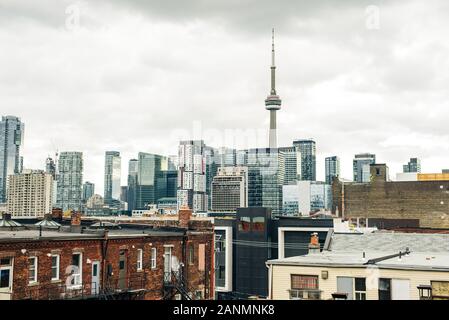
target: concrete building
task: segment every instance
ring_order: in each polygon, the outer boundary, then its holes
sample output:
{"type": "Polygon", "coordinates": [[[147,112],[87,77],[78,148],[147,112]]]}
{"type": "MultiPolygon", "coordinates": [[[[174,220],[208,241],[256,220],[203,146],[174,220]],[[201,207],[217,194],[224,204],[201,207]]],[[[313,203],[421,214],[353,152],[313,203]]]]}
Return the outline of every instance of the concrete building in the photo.
{"type": "Polygon", "coordinates": [[[410,161],[405,165],[403,165],[403,172],[405,173],[409,173],[413,172],[420,173],[421,171],[421,163],[420,159],[416,158],[410,158],[410,161]]]}
{"type": "MultiPolygon", "coordinates": [[[[308,255],[271,260],[266,263],[269,268],[269,284],[270,298],[276,300],[301,299],[324,300],[337,299],[360,300],[407,300],[430,299],[449,299],[449,235],[376,232],[361,234],[362,233],[344,234],[334,233],[329,241],[321,252],[310,250],[308,255]]],[[[309,249],[313,247],[312,240],[309,249]]]]}
{"type": "Polygon", "coordinates": [[[293,141],[293,145],[297,147],[301,156],[301,172],[300,179],[310,181],[316,181],[316,142],[310,138],[305,140],[299,140],[293,141]]]}
{"type": "Polygon", "coordinates": [[[106,151],[105,155],[104,188],[104,199],[107,204],[111,204],[120,200],[121,186],[121,159],[120,152],[116,151],[106,151]]]}
{"type": "Polygon", "coordinates": [[[269,141],[269,149],[277,148],[277,127],[276,112],[281,109],[281,100],[279,96],[276,91],[275,84],[275,73],[276,69],[275,62],[275,58],[274,35],[274,28],[272,31],[272,61],[270,69],[271,69],[271,87],[270,94],[266,97],[265,103],[266,109],[270,111],[270,118],[269,141]]]}
{"type": "Polygon", "coordinates": [[[325,180],[326,184],[332,184],[334,178],[340,176],[340,161],[339,157],[335,156],[330,156],[332,157],[326,157],[325,160],[325,180]]]}
{"type": "Polygon", "coordinates": [[[21,172],[23,165],[23,160],[20,155],[20,148],[23,144],[24,132],[24,125],[20,120],[20,118],[13,116],[3,116],[0,122],[0,203],[5,203],[7,194],[7,183],[9,175],[17,174],[21,172]]]}
{"type": "Polygon", "coordinates": [[[441,174],[418,174],[418,181],[388,181],[387,166],[381,164],[371,165],[372,182],[362,184],[337,181],[332,187],[333,196],[332,213],[348,219],[352,218],[377,219],[391,219],[395,220],[410,219],[417,220],[420,227],[427,228],[449,228],[449,179],[443,180],[445,176],[441,174]]]}
{"type": "Polygon", "coordinates": [[[332,190],[331,185],[325,184],[324,182],[312,181],[298,181],[296,185],[285,185],[282,187],[283,205],[283,215],[307,216],[322,211],[330,212],[332,205],[332,190]]]}
{"type": "Polygon", "coordinates": [[[353,162],[353,180],[354,182],[365,183],[370,181],[370,165],[376,163],[376,157],[374,154],[366,153],[362,153],[360,154],[356,154],[354,159],[353,162]]]}
{"type": "Polygon", "coordinates": [[[212,155],[207,155],[209,149],[202,140],[198,141],[188,140],[190,141],[181,141],[178,150],[179,150],[178,163],[178,188],[177,192],[178,204],[178,208],[186,206],[192,209],[194,213],[202,212],[206,212],[209,205],[209,201],[207,191],[207,177],[208,173],[207,158],[212,155]]]}
{"type": "Polygon", "coordinates": [[[8,181],[8,191],[7,204],[8,212],[15,218],[32,218],[41,217],[52,212],[53,196],[53,179],[52,175],[40,170],[25,170],[20,174],[10,175],[8,181]]]}
{"type": "Polygon", "coordinates": [[[72,210],[81,211],[82,207],[82,192],[83,170],[83,152],[62,152],[59,157],[58,168],[57,193],[57,201],[56,205],[64,211],[72,210]]]}
{"type": "Polygon", "coordinates": [[[125,223],[116,223],[107,219],[82,219],[79,214],[73,214],[70,222],[59,217],[47,218],[60,227],[48,227],[35,225],[36,220],[19,225],[7,217],[0,220],[0,231],[1,275],[0,300],[64,300],[68,299],[111,300],[170,300],[174,299],[193,300],[213,299],[214,293],[214,271],[213,267],[214,239],[213,229],[210,221],[191,219],[191,211],[185,210],[172,219],[140,219],[136,221],[130,219],[125,223]],[[6,224],[15,226],[1,227],[6,224]]]}
{"type": "Polygon", "coordinates": [[[240,207],[248,207],[248,169],[245,167],[222,167],[218,169],[218,173],[214,178],[212,184],[212,204],[211,211],[216,212],[235,212],[240,207]]]}

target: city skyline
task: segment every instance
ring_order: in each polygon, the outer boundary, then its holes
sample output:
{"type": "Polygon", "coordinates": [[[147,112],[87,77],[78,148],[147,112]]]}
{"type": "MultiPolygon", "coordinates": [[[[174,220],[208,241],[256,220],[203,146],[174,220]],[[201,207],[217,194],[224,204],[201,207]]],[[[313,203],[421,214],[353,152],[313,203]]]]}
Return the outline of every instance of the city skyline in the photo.
{"type": "MultiPolygon", "coordinates": [[[[355,154],[367,152],[376,154],[378,162],[388,163],[392,178],[412,156],[422,159],[422,172],[439,172],[448,166],[449,150],[446,143],[448,136],[445,121],[449,114],[443,85],[448,74],[447,49],[440,41],[448,29],[449,22],[444,19],[444,2],[432,1],[435,6],[422,5],[417,0],[401,6],[396,2],[380,5],[380,24],[378,29],[368,29],[366,23],[368,3],[328,4],[297,4],[285,1],[284,10],[276,11],[273,6],[262,1],[257,10],[277,13],[262,22],[247,21],[236,13],[229,13],[226,6],[215,8],[225,18],[221,22],[203,13],[212,9],[206,6],[198,15],[187,8],[182,22],[176,22],[179,11],[171,12],[161,4],[116,3],[107,7],[102,3],[90,3],[80,11],[80,25],[71,30],[66,24],[68,3],[53,5],[46,11],[17,1],[2,10],[0,39],[12,48],[0,54],[8,64],[0,81],[2,96],[2,115],[17,115],[26,126],[24,144],[21,148],[25,168],[40,169],[45,168],[45,158],[57,151],[81,151],[84,155],[84,179],[95,183],[102,195],[104,151],[116,150],[122,153],[122,185],[126,184],[127,171],[125,164],[141,151],[169,156],[177,153],[178,139],[171,139],[171,133],[178,128],[191,133],[194,121],[201,121],[204,129],[250,128],[267,132],[269,119],[263,104],[266,93],[269,89],[270,29],[276,27],[277,89],[282,92],[283,110],[278,115],[278,147],[289,146],[293,140],[313,138],[317,145],[317,180],[324,180],[324,158],[336,154],[341,160],[342,177],[352,178],[352,160],[355,154]],[[129,6],[131,16],[118,14],[122,6],[129,6]],[[15,54],[26,42],[28,50],[19,56],[15,54]],[[161,98],[155,104],[154,96],[161,98]],[[424,19],[432,14],[432,20],[424,19]]],[[[230,145],[218,145],[204,137],[205,143],[217,148],[230,145]]],[[[252,147],[267,147],[266,140],[252,147]]]]}

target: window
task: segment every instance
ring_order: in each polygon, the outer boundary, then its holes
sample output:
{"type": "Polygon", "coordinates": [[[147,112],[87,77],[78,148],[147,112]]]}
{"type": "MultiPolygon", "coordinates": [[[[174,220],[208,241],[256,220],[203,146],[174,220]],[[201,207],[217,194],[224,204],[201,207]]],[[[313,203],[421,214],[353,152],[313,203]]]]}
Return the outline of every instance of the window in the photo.
{"type": "Polygon", "coordinates": [[[204,271],[205,269],[205,244],[199,244],[198,253],[198,270],[200,271],[204,271]]]}
{"type": "Polygon", "coordinates": [[[391,300],[391,279],[380,278],[379,281],[379,289],[378,287],[379,300],[391,300]]]}
{"type": "Polygon", "coordinates": [[[252,227],[253,231],[258,232],[263,232],[265,228],[265,218],[263,217],[254,217],[253,219],[253,223],[252,227]]]}
{"type": "Polygon", "coordinates": [[[151,251],[151,269],[156,269],[156,264],[157,250],[156,248],[152,248],[151,251]]]}
{"type": "Polygon", "coordinates": [[[364,278],[355,278],[354,284],[355,294],[355,300],[366,300],[366,279],[364,278]]]}
{"type": "Polygon", "coordinates": [[[59,280],[60,261],[60,256],[58,255],[52,255],[51,258],[51,268],[52,280],[59,280]]]}
{"type": "Polygon", "coordinates": [[[0,292],[8,292],[10,289],[12,285],[11,272],[12,274],[12,258],[1,258],[0,261],[0,292]]]}
{"type": "Polygon", "coordinates": [[[71,267],[70,284],[74,286],[77,286],[82,284],[82,276],[81,278],[82,272],[82,254],[80,253],[75,253],[73,254],[72,255],[72,263],[71,267]]]}
{"type": "Polygon", "coordinates": [[[29,275],[28,277],[29,283],[33,283],[37,282],[37,274],[38,258],[36,257],[29,257],[28,262],[29,260],[29,275]]]}
{"type": "Polygon", "coordinates": [[[241,217],[239,223],[239,231],[248,232],[250,231],[251,219],[250,217],[241,217]]]}
{"type": "Polygon", "coordinates": [[[432,298],[436,300],[445,300],[449,298],[449,281],[431,281],[431,286],[432,298]]]}
{"type": "Polygon", "coordinates": [[[137,270],[140,271],[142,270],[143,262],[143,251],[142,249],[138,249],[137,252],[137,270]]]}
{"type": "Polygon", "coordinates": [[[318,288],[318,276],[308,275],[291,275],[291,282],[290,299],[307,299],[316,300],[321,298],[321,292],[318,288]]]}
{"type": "Polygon", "coordinates": [[[193,265],[194,263],[194,245],[192,244],[190,244],[189,249],[189,257],[188,262],[189,260],[189,265],[193,265]]]}

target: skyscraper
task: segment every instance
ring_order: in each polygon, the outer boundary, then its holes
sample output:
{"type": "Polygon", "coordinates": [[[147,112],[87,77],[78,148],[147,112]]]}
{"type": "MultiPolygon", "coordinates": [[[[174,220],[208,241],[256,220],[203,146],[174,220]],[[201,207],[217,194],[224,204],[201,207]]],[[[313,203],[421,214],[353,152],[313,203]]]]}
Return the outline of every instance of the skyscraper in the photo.
{"type": "Polygon", "coordinates": [[[412,172],[420,173],[421,171],[421,164],[420,159],[416,158],[410,158],[410,161],[405,165],[403,165],[403,173],[414,173],[412,172]]]}
{"type": "Polygon", "coordinates": [[[56,164],[54,160],[50,157],[49,156],[46,160],[46,167],[45,172],[51,175],[52,175],[53,178],[56,179],[56,164]]]}
{"type": "Polygon", "coordinates": [[[160,155],[140,152],[138,156],[137,188],[136,191],[136,209],[146,209],[149,204],[155,204],[160,196],[158,182],[162,175],[162,171],[167,169],[168,161],[167,163],[167,158],[160,155]]]}
{"type": "Polygon", "coordinates": [[[3,116],[0,122],[0,203],[5,203],[7,195],[7,184],[8,176],[22,172],[23,161],[20,155],[20,147],[23,143],[24,131],[24,125],[17,116],[3,116]]]}
{"type": "Polygon", "coordinates": [[[299,149],[293,146],[291,147],[285,147],[279,148],[279,166],[280,174],[282,174],[282,184],[287,185],[296,184],[297,181],[300,180],[301,174],[301,155],[299,149]]]}
{"type": "Polygon", "coordinates": [[[95,184],[87,181],[83,184],[83,195],[82,197],[83,203],[87,203],[88,200],[94,195],[95,191],[95,184]]]}
{"type": "Polygon", "coordinates": [[[360,154],[356,154],[354,159],[353,162],[353,178],[354,182],[358,182],[362,183],[366,182],[370,182],[370,166],[371,164],[375,164],[376,160],[376,156],[374,154],[366,153],[362,153],[360,154]]]}
{"type": "Polygon", "coordinates": [[[332,184],[333,178],[339,176],[340,176],[340,159],[336,156],[332,156],[330,157],[326,157],[325,160],[325,180],[326,184],[332,184]]]}
{"type": "Polygon", "coordinates": [[[121,186],[121,161],[120,152],[114,151],[106,151],[105,156],[105,162],[104,185],[104,199],[106,204],[110,204],[114,201],[116,202],[120,200],[121,186]]]}
{"type": "Polygon", "coordinates": [[[129,159],[128,172],[128,190],[127,194],[128,210],[132,210],[131,211],[136,209],[137,193],[137,188],[138,166],[138,160],[136,159],[131,159],[130,161],[129,159]]]}
{"type": "Polygon", "coordinates": [[[178,161],[178,189],[177,194],[178,208],[185,206],[187,206],[193,210],[193,212],[206,212],[208,208],[209,200],[208,202],[206,175],[207,173],[206,154],[211,152],[202,140],[189,140],[187,141],[181,141],[178,150],[179,154],[178,161]]]}
{"type": "Polygon", "coordinates": [[[212,203],[211,210],[215,212],[236,212],[237,208],[242,207],[248,207],[248,173],[246,167],[221,167],[218,169],[218,173],[214,178],[212,184],[211,197],[212,203]]]}
{"type": "Polygon", "coordinates": [[[297,140],[293,142],[293,145],[298,148],[299,152],[301,155],[301,169],[300,180],[316,181],[316,142],[310,138],[305,140],[297,140]]]}
{"type": "Polygon", "coordinates": [[[70,210],[81,211],[82,207],[82,191],[83,169],[83,152],[62,152],[59,157],[58,168],[57,193],[57,206],[64,211],[70,210]]]}
{"type": "Polygon", "coordinates": [[[277,128],[276,111],[281,109],[281,100],[276,91],[275,86],[275,72],[276,68],[275,63],[275,59],[274,36],[274,29],[272,29],[272,61],[270,69],[271,69],[271,87],[270,94],[266,97],[265,103],[266,109],[270,111],[270,119],[269,142],[269,148],[277,148],[277,128]]]}

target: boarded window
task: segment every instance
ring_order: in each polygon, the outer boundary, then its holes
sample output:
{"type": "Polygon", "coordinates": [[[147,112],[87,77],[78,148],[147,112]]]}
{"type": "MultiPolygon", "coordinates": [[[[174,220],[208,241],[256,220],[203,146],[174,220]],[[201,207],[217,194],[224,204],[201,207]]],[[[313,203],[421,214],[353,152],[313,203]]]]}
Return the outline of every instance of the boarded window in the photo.
{"type": "Polygon", "coordinates": [[[205,244],[199,244],[198,253],[198,270],[200,271],[204,271],[205,269],[205,244]]]}
{"type": "Polygon", "coordinates": [[[302,275],[292,275],[291,278],[291,288],[294,289],[304,290],[305,289],[318,289],[318,276],[302,275]]]}

